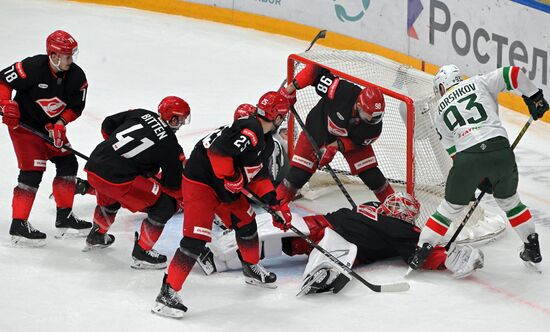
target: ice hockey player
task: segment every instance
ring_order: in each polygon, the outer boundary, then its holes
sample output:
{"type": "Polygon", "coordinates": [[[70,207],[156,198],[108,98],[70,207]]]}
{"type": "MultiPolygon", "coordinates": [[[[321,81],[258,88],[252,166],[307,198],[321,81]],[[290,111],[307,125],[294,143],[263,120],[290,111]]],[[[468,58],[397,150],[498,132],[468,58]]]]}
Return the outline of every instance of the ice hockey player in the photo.
{"type": "Polygon", "coordinates": [[[436,125],[442,143],[454,160],[446,182],[445,198],[428,220],[420,236],[416,253],[409,263],[411,269],[418,269],[446,233],[450,225],[465,208],[474,194],[478,184],[482,183],[485,191],[492,193],[498,206],[506,213],[511,225],[524,243],[523,248],[519,255],[528,267],[537,270],[541,259],[538,237],[530,211],[521,201],[517,193],[518,181],[518,172],[514,154],[509,143],[507,133],[499,119],[497,97],[500,92],[515,90],[520,91],[534,120],[542,117],[549,107],[543,96],[542,90],[536,88],[518,66],[500,68],[485,75],[479,75],[463,81],[459,68],[454,65],[447,65],[440,68],[434,79],[434,91],[439,98],[436,125]]]}
{"type": "MultiPolygon", "coordinates": [[[[260,98],[253,116],[239,118],[230,126],[221,127],[197,143],[186,164],[183,180],[183,198],[185,209],[183,237],[164,278],[161,289],[152,311],[161,315],[171,317],[182,317],[187,310],[178,294],[197,259],[204,250],[206,243],[211,241],[212,224],[215,212],[222,205],[229,214],[225,219],[226,227],[234,229],[241,255],[243,272],[246,283],[270,288],[275,288],[276,275],[263,268],[260,263],[257,228],[254,211],[241,191],[246,186],[257,194],[285,219],[286,224],[290,222],[291,214],[287,204],[280,205],[267,170],[267,161],[273,152],[273,144],[272,134],[284,120],[289,110],[288,101],[277,92],[267,92],[260,98]]],[[[279,228],[287,226],[274,221],[279,228]]]]}
{"type": "Polygon", "coordinates": [[[17,246],[43,246],[47,235],[32,227],[28,220],[30,212],[48,160],[56,165],[56,175],[53,181],[53,194],[57,208],[55,226],[58,230],[58,238],[71,236],[75,234],[67,229],[77,230],[77,235],[91,227],[91,223],[81,220],[72,211],[75,188],[75,177],[79,168],[75,155],[63,149],[63,145],[68,143],[66,135],[66,125],[75,120],[80,116],[85,106],[88,84],[83,70],[74,62],[78,51],[78,42],[68,33],[57,29],[46,38],[46,54],[29,57],[0,71],[0,110],[4,112],[2,121],[7,125],[18,162],[19,169],[18,184],[14,189],[12,204],[12,221],[9,233],[12,235],[12,243],[17,246]],[[19,126],[20,123],[51,137],[53,144],[47,142],[38,136],[19,126]],[[12,90],[17,91],[12,101],[12,90]]]}
{"type": "MultiPolygon", "coordinates": [[[[289,168],[289,161],[287,149],[288,143],[288,134],[287,123],[285,120],[279,127],[276,133],[273,134],[274,146],[274,150],[269,162],[269,171],[273,183],[276,187],[282,181],[288,172],[289,168]]],[[[234,112],[234,121],[240,118],[252,116],[256,110],[256,106],[249,104],[240,104],[234,112]]]]}
{"type": "Polygon", "coordinates": [[[94,213],[94,224],[86,239],[87,249],[95,247],[108,247],[115,241],[114,235],[107,233],[114,220],[118,210],[121,206],[133,212],[146,211],[148,216],[142,221],[140,234],[135,233],[135,242],[132,254],[134,262],[132,267],[139,269],[160,269],[166,267],[167,258],[152,248],[160,236],[166,223],[176,211],[178,206],[177,201],[181,199],[181,188],[184,157],[183,151],[175,135],[180,126],[190,122],[190,108],[187,102],[177,96],[167,96],[160,102],[157,113],[142,109],[129,110],[109,116],[103,121],[101,130],[105,140],[94,149],[85,167],[89,183],[96,189],[97,206],[94,213]],[[160,182],[150,177],[162,171],[160,182]]]}
{"type": "Polygon", "coordinates": [[[381,202],[394,191],[392,187],[379,168],[374,151],[371,145],[380,135],[382,131],[382,119],[385,108],[385,101],[383,95],[379,89],[373,86],[362,88],[336,76],[327,70],[315,65],[308,65],[298,73],[292,83],[280,91],[289,98],[295,101],[295,91],[311,85],[315,87],[317,93],[321,98],[308,114],[306,121],[306,129],[324,153],[319,161],[309,141],[303,132],[299,136],[291,161],[291,167],[285,179],[277,188],[278,198],[284,202],[292,200],[296,194],[297,190],[303,187],[317,169],[329,164],[337,152],[341,152],[348,163],[352,174],[357,175],[374,193],[381,202]]]}
{"type": "MultiPolygon", "coordinates": [[[[291,224],[299,229],[322,247],[335,255],[345,264],[353,265],[366,264],[399,256],[406,262],[414,252],[420,231],[414,224],[420,210],[419,202],[407,193],[397,192],[389,195],[383,203],[369,202],[361,205],[354,209],[343,208],[328,214],[303,217],[294,215],[291,224]]],[[[309,258],[304,274],[304,280],[300,294],[307,294],[331,291],[336,293],[342,289],[349,280],[347,276],[340,273],[326,257],[292,232],[282,232],[260,217],[258,218],[260,247],[262,248],[262,259],[276,257],[284,253],[290,256],[308,254],[309,258]]],[[[455,278],[464,278],[483,266],[483,255],[481,251],[470,246],[452,247],[448,257],[443,247],[436,247],[422,266],[424,269],[441,270],[448,268],[455,278]]],[[[208,249],[201,257],[199,264],[207,274],[238,268],[239,261],[233,232],[224,232],[208,245],[208,249]]]]}

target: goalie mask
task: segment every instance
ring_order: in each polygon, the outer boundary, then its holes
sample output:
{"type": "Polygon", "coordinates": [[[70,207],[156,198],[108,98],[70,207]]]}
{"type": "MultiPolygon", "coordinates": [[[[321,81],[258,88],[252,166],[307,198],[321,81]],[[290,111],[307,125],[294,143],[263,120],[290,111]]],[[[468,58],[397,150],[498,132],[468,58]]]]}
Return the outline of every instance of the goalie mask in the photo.
{"type": "Polygon", "coordinates": [[[384,215],[398,219],[399,219],[414,225],[414,222],[418,216],[420,212],[420,203],[413,197],[410,194],[401,192],[395,192],[387,197],[385,201],[378,207],[378,213],[384,215]]]}
{"type": "Polygon", "coordinates": [[[434,93],[438,98],[444,95],[449,88],[459,83],[463,80],[460,70],[456,65],[450,64],[441,67],[434,77],[434,93]]]}
{"type": "Polygon", "coordinates": [[[170,128],[174,131],[178,130],[183,124],[189,124],[191,119],[190,112],[190,108],[187,102],[180,98],[175,96],[170,96],[163,98],[158,107],[158,112],[162,120],[167,123],[170,128]]]}

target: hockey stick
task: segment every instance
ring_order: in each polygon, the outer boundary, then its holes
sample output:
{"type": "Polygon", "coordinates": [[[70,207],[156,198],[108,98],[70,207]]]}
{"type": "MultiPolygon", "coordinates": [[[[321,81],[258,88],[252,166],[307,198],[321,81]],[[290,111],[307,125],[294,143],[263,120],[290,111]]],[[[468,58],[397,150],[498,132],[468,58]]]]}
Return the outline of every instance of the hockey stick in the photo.
{"type": "MultiPolygon", "coordinates": [[[[21,127],[31,133],[41,138],[47,142],[51,145],[55,147],[53,140],[48,136],[25,124],[20,122],[17,126],[21,127]]],[[[70,146],[63,144],[60,148],[60,149],[64,149],[71,152],[77,156],[80,157],[85,160],[87,160],[90,158],[85,155],[71,148],[70,146]]],[[[3,116],[4,114],[1,110],[0,112],[0,116],[3,116]]]]}
{"type": "MultiPolygon", "coordinates": [[[[303,52],[306,52],[310,50],[319,39],[324,39],[326,36],[327,30],[320,30],[318,33],[311,42],[307,49],[303,52]]],[[[287,80],[285,78],[280,85],[279,89],[283,87],[285,84],[287,80]]]]}
{"type": "MultiPolygon", "coordinates": [[[[406,282],[401,282],[383,285],[372,284],[364,279],[349,267],[343,263],[322,247],[317,244],[298,229],[292,225],[288,228],[291,230],[307,242],[311,246],[319,251],[329,259],[341,269],[359,281],[370,289],[375,292],[400,292],[410,290],[410,285],[406,282]]],[[[241,190],[241,192],[269,213],[275,218],[282,223],[285,223],[281,216],[279,215],[264,202],[254,193],[246,187],[241,190]]]]}
{"type": "MultiPolygon", "coordinates": [[[[51,145],[55,147],[54,143],[52,138],[21,122],[17,125],[20,127],[37,136],[41,138],[51,145]]],[[[64,149],[85,160],[89,160],[89,157],[75,150],[69,146],[65,144],[63,144],[60,149],[64,149]]],[[[149,177],[151,177],[155,180],[159,182],[160,182],[160,179],[153,175],[149,177]]],[[[0,112],[0,116],[3,116],[4,114],[1,110],[0,112]]]]}
{"type": "MultiPolygon", "coordinates": [[[[318,160],[321,160],[322,154],[317,144],[307,130],[304,123],[294,107],[291,107],[291,111],[314,150],[318,160]]],[[[335,173],[331,166],[327,163],[326,168],[337,185],[353,208],[357,207],[356,203],[354,202],[349,193],[335,173]]],[[[321,30],[314,38],[305,52],[309,51],[313,46],[319,39],[325,38],[326,34],[326,30],[321,30]]],[[[280,87],[281,89],[285,84],[286,80],[283,81],[280,87]]]]}
{"type": "MultiPolygon", "coordinates": [[[[455,232],[445,247],[446,251],[448,251],[453,243],[456,239],[479,204],[481,200],[484,196],[486,192],[482,190],[480,194],[475,201],[455,232]]],[[[533,121],[532,115],[525,124],[511,146],[512,151],[515,148],[533,121]]]]}

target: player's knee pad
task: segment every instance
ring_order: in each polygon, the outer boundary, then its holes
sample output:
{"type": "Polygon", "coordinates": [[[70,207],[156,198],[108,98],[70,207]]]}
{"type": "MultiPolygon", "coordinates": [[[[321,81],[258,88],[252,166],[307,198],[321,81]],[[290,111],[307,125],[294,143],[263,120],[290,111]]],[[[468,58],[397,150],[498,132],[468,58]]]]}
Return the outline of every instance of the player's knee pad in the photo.
{"type": "Polygon", "coordinates": [[[251,240],[257,237],[257,225],[254,219],[249,223],[241,227],[239,227],[235,228],[235,232],[237,237],[243,240],[251,240]]]}
{"type": "MultiPolygon", "coordinates": [[[[39,186],[42,180],[43,175],[44,171],[20,171],[18,178],[18,182],[20,187],[26,186],[32,188],[36,190],[39,186]]],[[[25,189],[27,188],[22,188],[25,189]]]]}
{"type": "Polygon", "coordinates": [[[362,172],[358,174],[358,175],[368,188],[374,192],[383,189],[387,182],[386,178],[378,167],[373,167],[362,172]]]}
{"type": "Polygon", "coordinates": [[[521,202],[518,194],[517,193],[507,198],[498,198],[494,197],[495,200],[498,205],[503,211],[507,212],[511,210],[520,204],[521,202]]]}
{"type": "Polygon", "coordinates": [[[450,203],[446,200],[443,200],[437,208],[437,212],[452,222],[452,221],[456,220],[465,207],[465,205],[459,205],[450,203]]]}
{"type": "Polygon", "coordinates": [[[203,252],[206,245],[206,241],[188,237],[183,237],[180,242],[180,246],[179,250],[185,255],[194,259],[198,259],[199,255],[203,252]]]}
{"type": "Polygon", "coordinates": [[[56,157],[51,160],[56,166],[56,176],[76,176],[78,169],[78,162],[75,155],[71,153],[71,155],[56,157]]]}
{"type": "Polygon", "coordinates": [[[177,207],[177,203],[174,198],[162,192],[157,201],[148,211],[148,219],[153,221],[152,224],[159,224],[164,225],[173,215],[176,211],[177,207]]]}

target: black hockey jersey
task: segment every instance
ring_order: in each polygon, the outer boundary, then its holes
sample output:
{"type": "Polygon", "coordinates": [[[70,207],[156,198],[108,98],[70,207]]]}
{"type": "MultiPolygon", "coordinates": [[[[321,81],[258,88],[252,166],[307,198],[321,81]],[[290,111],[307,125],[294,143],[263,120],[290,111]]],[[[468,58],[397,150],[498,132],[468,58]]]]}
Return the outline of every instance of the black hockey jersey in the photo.
{"type": "Polygon", "coordinates": [[[382,215],[376,213],[376,207],[379,203],[372,202],[367,205],[360,205],[356,209],[342,208],[325,216],[335,231],[348,241],[357,245],[357,260],[361,263],[368,263],[394,257],[400,257],[406,262],[409,257],[415,250],[420,234],[420,230],[413,225],[402,220],[382,215]]]}
{"type": "Polygon", "coordinates": [[[80,116],[85,106],[86,97],[88,84],[83,70],[73,62],[68,70],[57,74],[52,71],[49,64],[49,59],[47,55],[37,55],[16,63],[0,72],[0,82],[17,91],[14,99],[19,105],[21,117],[20,121],[44,133],[48,133],[44,128],[47,123],[55,123],[65,111],[70,110],[75,114],[72,118],[80,116]]]}
{"type": "Polygon", "coordinates": [[[223,179],[218,178],[215,174],[207,150],[211,149],[221,155],[233,157],[233,167],[243,175],[245,185],[253,179],[269,178],[268,161],[274,150],[273,138],[271,133],[264,134],[259,120],[252,116],[235,120],[231,126],[220,127],[197,143],[186,164],[184,173],[187,178],[207,184],[214,189],[221,201],[226,202],[233,202],[240,194],[233,194],[225,189],[223,179]]]}
{"type": "MultiPolygon", "coordinates": [[[[319,71],[319,74],[313,84],[317,93],[321,98],[312,111],[315,115],[326,119],[324,126],[330,135],[337,137],[348,137],[356,146],[367,146],[376,140],[380,135],[382,131],[382,122],[375,124],[369,124],[364,122],[357,113],[354,106],[360,93],[362,88],[350,82],[335,76],[325,69],[319,71]]],[[[310,121],[309,116],[306,125],[310,132],[320,129],[314,127],[318,126],[318,121],[310,121]]]]}
{"type": "Polygon", "coordinates": [[[102,132],[109,137],[95,148],[84,168],[113,183],[122,183],[130,181],[139,175],[149,177],[156,174],[162,169],[162,176],[161,183],[163,187],[172,190],[177,190],[181,188],[181,183],[183,167],[183,151],[174,133],[168,125],[162,121],[157,113],[142,109],[135,109],[112,115],[106,118],[102,124],[102,132]]]}

